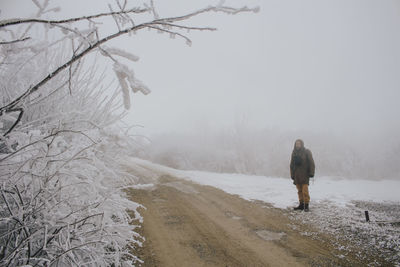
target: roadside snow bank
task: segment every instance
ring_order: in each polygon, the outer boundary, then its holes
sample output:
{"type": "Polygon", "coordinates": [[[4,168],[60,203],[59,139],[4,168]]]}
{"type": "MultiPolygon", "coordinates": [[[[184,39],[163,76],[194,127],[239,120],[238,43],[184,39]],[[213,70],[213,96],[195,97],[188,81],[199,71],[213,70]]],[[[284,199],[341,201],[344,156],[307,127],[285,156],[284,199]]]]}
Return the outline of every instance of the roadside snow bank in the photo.
{"type": "MultiPolygon", "coordinates": [[[[293,206],[298,202],[296,189],[290,178],[285,178],[245,175],[241,174],[226,174],[198,171],[184,171],[178,170],[139,159],[133,157],[132,162],[147,169],[152,169],[159,173],[164,173],[201,184],[219,188],[230,194],[236,194],[247,200],[259,200],[270,203],[275,207],[284,209],[293,206]]],[[[398,191],[400,187],[400,181],[388,180],[375,181],[363,180],[349,180],[330,177],[317,177],[310,182],[310,189],[311,201],[315,203],[320,202],[329,201],[343,207],[355,201],[378,202],[400,202],[400,195],[398,191]]]]}

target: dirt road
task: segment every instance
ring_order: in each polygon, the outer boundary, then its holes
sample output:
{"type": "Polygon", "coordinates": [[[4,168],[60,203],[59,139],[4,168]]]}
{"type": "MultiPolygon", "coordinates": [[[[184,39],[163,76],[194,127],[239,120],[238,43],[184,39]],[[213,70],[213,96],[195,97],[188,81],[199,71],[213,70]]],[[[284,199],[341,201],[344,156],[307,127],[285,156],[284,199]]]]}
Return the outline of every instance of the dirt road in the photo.
{"type": "Polygon", "coordinates": [[[336,256],[341,254],[330,245],[330,236],[319,236],[318,240],[299,234],[307,230],[308,226],[300,225],[293,227],[293,223],[282,211],[260,202],[250,202],[212,187],[198,185],[193,183],[168,176],[162,176],[159,180],[159,184],[153,188],[145,190],[130,189],[129,195],[133,200],[144,205],[146,210],[142,209],[141,213],[144,218],[144,222],[141,233],[146,239],[143,247],[134,252],[145,262],[142,266],[231,266],[366,266],[366,262],[360,262],[355,257],[349,256],[343,259],[336,256]]]}

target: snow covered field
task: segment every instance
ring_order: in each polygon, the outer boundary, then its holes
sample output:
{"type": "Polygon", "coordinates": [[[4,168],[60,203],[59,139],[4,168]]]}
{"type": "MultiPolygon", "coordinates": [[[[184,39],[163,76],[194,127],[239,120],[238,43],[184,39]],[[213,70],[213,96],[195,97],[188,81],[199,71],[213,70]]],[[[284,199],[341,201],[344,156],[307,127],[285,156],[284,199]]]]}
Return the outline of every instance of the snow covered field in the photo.
{"type": "MultiPolygon", "coordinates": [[[[182,171],[163,166],[139,159],[130,159],[131,163],[156,172],[160,174],[167,174],[201,184],[215,187],[221,189],[230,194],[236,194],[247,200],[260,200],[282,209],[295,221],[314,225],[318,231],[331,233],[339,240],[350,240],[359,247],[363,248],[366,253],[374,253],[378,256],[383,256],[396,266],[400,266],[400,229],[399,224],[389,222],[400,222],[400,181],[388,180],[375,181],[361,180],[351,180],[329,177],[316,177],[314,182],[310,182],[311,208],[311,213],[295,212],[290,209],[298,202],[296,189],[289,178],[280,178],[234,174],[224,174],[196,171],[182,171]],[[365,222],[364,210],[370,211],[370,223],[365,222]]],[[[341,247],[343,258],[352,249],[348,247],[341,247]]],[[[317,232],[305,232],[301,234],[312,236],[312,238],[318,238],[317,232]]],[[[360,258],[365,257],[361,253],[360,258]]]]}

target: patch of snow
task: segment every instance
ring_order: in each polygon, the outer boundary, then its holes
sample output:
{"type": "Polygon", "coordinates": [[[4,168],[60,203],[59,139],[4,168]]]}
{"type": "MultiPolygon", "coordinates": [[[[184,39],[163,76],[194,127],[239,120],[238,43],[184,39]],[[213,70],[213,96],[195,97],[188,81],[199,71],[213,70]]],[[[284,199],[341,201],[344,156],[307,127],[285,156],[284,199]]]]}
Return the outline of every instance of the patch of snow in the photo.
{"type": "Polygon", "coordinates": [[[134,189],[150,190],[154,188],[156,186],[153,184],[138,184],[130,187],[134,189]]]}

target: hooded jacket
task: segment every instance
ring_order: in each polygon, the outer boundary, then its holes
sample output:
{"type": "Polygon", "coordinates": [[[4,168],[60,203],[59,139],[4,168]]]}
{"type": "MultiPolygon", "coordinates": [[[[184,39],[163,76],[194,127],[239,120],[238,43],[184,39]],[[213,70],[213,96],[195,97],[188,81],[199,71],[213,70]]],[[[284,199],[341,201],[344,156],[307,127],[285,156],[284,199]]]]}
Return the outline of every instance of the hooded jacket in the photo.
{"type": "Polygon", "coordinates": [[[296,149],[295,145],[291,157],[290,165],[290,169],[291,177],[295,184],[309,184],[309,178],[314,177],[315,171],[315,166],[311,151],[304,147],[304,142],[300,139],[295,142],[300,141],[301,145],[301,149],[296,149]]]}

